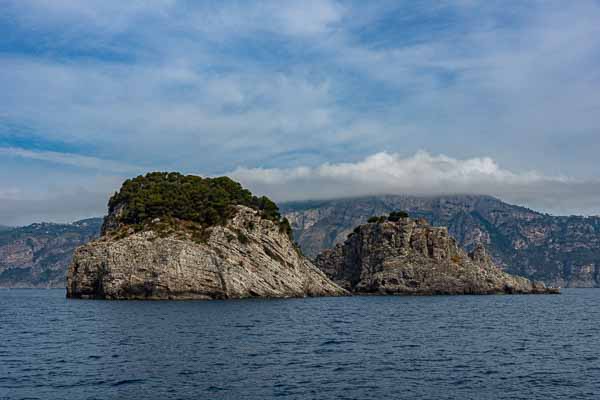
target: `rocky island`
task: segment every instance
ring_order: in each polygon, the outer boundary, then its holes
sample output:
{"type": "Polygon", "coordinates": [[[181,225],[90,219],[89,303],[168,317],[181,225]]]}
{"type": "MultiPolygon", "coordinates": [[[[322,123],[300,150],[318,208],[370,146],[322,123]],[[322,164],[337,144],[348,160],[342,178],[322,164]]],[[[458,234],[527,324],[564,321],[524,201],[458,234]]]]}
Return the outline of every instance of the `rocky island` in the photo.
{"type": "Polygon", "coordinates": [[[100,238],[78,248],[75,252],[67,273],[67,297],[94,299],[223,299],[257,297],[339,296],[349,294],[330,280],[303,255],[291,239],[291,230],[288,221],[281,217],[275,204],[266,197],[257,198],[239,184],[228,178],[204,178],[173,173],[151,173],[126,181],[109,202],[109,212],[104,221],[100,238]]]}
{"type": "Polygon", "coordinates": [[[296,240],[307,257],[313,258],[323,251],[345,241],[347,236],[356,226],[366,223],[371,216],[385,215],[398,210],[406,211],[413,219],[424,218],[433,226],[447,227],[450,233],[457,241],[460,247],[471,253],[478,244],[483,244],[494,263],[506,272],[557,287],[600,287],[600,216],[554,216],[502,201],[491,196],[479,195],[456,194],[431,196],[401,195],[385,195],[316,201],[307,201],[279,204],[283,214],[290,221],[296,240]]]}
{"type": "Polygon", "coordinates": [[[456,240],[449,235],[447,227],[431,227],[425,219],[413,220],[404,212],[393,212],[387,217],[372,217],[367,224],[358,226],[348,237],[345,242],[323,252],[317,256],[315,264],[335,282],[353,293],[362,294],[394,294],[417,295],[454,294],[530,294],[559,293],[559,289],[547,288],[542,282],[532,282],[525,278],[507,274],[493,264],[482,245],[477,246],[474,251],[468,254],[458,246],[456,240]]]}
{"type": "Polygon", "coordinates": [[[238,183],[226,177],[209,178],[171,173],[156,172],[125,181],[118,193],[111,197],[99,238],[77,249],[67,272],[67,297],[94,299],[221,299],[259,297],[341,296],[351,294],[404,294],[425,295],[446,294],[557,293],[558,289],[548,288],[542,283],[507,274],[494,265],[482,245],[469,254],[462,250],[444,227],[432,227],[423,219],[411,219],[405,212],[394,212],[386,217],[372,217],[367,224],[358,226],[343,243],[320,254],[313,265],[293,241],[289,221],[280,215],[277,205],[266,197],[255,197],[238,183]]]}

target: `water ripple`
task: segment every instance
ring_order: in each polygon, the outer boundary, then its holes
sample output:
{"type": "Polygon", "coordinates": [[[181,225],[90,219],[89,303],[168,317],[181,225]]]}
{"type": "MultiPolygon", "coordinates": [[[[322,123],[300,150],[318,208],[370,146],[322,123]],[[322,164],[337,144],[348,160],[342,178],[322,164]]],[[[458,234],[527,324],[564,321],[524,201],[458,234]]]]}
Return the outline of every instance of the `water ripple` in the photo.
{"type": "Polygon", "coordinates": [[[197,302],[149,302],[67,301],[62,290],[0,290],[0,399],[118,399],[127,398],[170,399],[204,398],[211,399],[370,399],[375,398],[416,399],[600,399],[600,289],[565,290],[562,296],[371,297],[197,302]]]}

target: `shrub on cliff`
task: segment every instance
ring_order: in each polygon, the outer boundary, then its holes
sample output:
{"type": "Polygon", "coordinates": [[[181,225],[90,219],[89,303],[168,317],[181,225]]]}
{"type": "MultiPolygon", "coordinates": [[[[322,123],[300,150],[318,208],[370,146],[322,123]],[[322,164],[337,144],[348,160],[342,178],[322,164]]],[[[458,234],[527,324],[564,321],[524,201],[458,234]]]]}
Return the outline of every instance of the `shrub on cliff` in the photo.
{"type": "Polygon", "coordinates": [[[409,217],[409,214],[404,211],[395,211],[391,213],[390,213],[388,217],[388,220],[392,222],[396,222],[403,218],[405,218],[409,217]]]}
{"type": "Polygon", "coordinates": [[[403,211],[394,211],[389,214],[389,216],[375,216],[371,217],[366,221],[369,223],[382,223],[388,221],[392,222],[396,222],[403,218],[405,218],[409,217],[409,214],[403,211]]]}
{"type": "Polygon", "coordinates": [[[124,206],[122,214],[118,221],[127,224],[143,224],[151,221],[156,218],[178,219],[196,222],[208,226],[225,223],[233,214],[235,205],[244,205],[261,211],[263,217],[274,221],[282,225],[287,233],[286,221],[282,221],[277,205],[265,196],[257,197],[238,183],[227,177],[206,178],[190,175],[183,175],[179,173],[155,172],[124,181],[119,192],[114,194],[109,201],[109,213],[113,213],[118,207],[124,206]]]}

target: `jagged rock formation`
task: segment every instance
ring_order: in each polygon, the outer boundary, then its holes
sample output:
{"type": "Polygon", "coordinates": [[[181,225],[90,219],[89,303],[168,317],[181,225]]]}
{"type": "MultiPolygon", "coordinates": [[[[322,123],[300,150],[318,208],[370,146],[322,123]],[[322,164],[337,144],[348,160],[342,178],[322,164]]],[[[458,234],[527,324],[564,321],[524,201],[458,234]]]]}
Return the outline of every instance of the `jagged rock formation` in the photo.
{"type": "Polygon", "coordinates": [[[67,275],[67,296],[81,298],[132,299],[220,299],[254,297],[292,297],[345,295],[344,291],[332,282],[303,256],[286,235],[282,233],[275,222],[262,218],[256,210],[240,206],[235,216],[224,226],[217,226],[210,228],[205,241],[195,241],[184,233],[163,235],[151,229],[131,234],[121,238],[108,235],[77,249],[67,275]]]}
{"type": "Polygon", "coordinates": [[[430,226],[425,219],[414,220],[407,218],[401,218],[395,222],[390,221],[370,223],[357,227],[344,243],[336,245],[333,249],[325,251],[316,258],[316,265],[339,285],[355,293],[400,294],[426,295],[439,294],[557,293],[557,289],[547,289],[543,283],[533,283],[522,277],[512,276],[495,267],[482,246],[477,246],[473,252],[468,254],[457,246],[456,240],[449,235],[447,228],[430,226]]]}
{"type": "Polygon", "coordinates": [[[505,203],[493,197],[466,195],[426,197],[389,195],[336,200],[290,203],[281,205],[283,213],[291,223],[295,238],[307,256],[314,257],[322,251],[344,241],[347,235],[358,225],[365,223],[369,217],[388,213],[397,210],[406,210],[414,218],[425,217],[433,226],[447,226],[451,235],[457,239],[460,246],[471,252],[479,242],[485,244],[495,264],[510,273],[545,282],[550,285],[560,287],[600,287],[600,217],[563,216],[552,216],[505,203]]]}
{"type": "Polygon", "coordinates": [[[65,272],[71,260],[75,248],[97,237],[102,223],[102,218],[95,218],[75,222],[70,224],[38,223],[23,227],[3,229],[0,233],[0,287],[64,287],[65,281],[65,272]]]}
{"type": "MultiPolygon", "coordinates": [[[[145,220],[140,218],[159,203],[161,212],[171,213],[170,204],[179,202],[176,194],[168,193],[169,198],[159,195],[166,185],[173,185],[175,193],[181,193],[179,176],[159,175],[154,174],[148,179],[139,176],[139,188],[128,188],[136,202],[135,207],[139,212],[135,224],[127,223],[124,217],[133,218],[129,202],[112,205],[103,227],[103,234],[99,239],[77,249],[67,273],[67,297],[113,299],[222,299],[256,297],[291,297],[344,295],[348,293],[332,282],[309,261],[305,258],[291,240],[285,221],[280,220],[276,207],[267,200],[253,201],[240,185],[229,180],[209,181],[210,187],[206,197],[198,197],[200,202],[186,205],[191,215],[210,218],[220,223],[199,222],[168,217],[145,220]],[[194,214],[194,204],[202,204],[203,198],[215,205],[215,212],[194,214]],[[226,203],[233,198],[228,192],[257,204],[257,208],[226,203]],[[268,213],[260,205],[266,204],[268,213]]],[[[119,193],[114,198],[121,199],[123,195],[119,193]]]]}

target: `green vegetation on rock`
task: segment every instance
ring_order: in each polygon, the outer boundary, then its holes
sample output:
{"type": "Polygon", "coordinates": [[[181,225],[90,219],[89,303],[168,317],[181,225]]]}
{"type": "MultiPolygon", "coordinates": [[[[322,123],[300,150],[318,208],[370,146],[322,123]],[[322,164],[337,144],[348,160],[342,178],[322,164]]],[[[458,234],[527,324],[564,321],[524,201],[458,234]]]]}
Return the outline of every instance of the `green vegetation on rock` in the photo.
{"type": "Polygon", "coordinates": [[[392,222],[396,222],[403,218],[408,218],[409,216],[408,212],[402,211],[394,211],[389,214],[389,216],[375,216],[368,218],[367,222],[370,223],[382,223],[388,221],[392,222]]]}
{"type": "Polygon", "coordinates": [[[409,216],[409,214],[407,212],[403,211],[393,211],[395,212],[391,212],[388,217],[388,220],[394,222],[398,221],[403,218],[408,218],[409,216]]]}
{"type": "Polygon", "coordinates": [[[171,172],[154,172],[126,180],[123,184],[120,191],[111,197],[109,201],[109,214],[118,214],[118,222],[129,225],[143,225],[151,222],[156,219],[175,219],[195,222],[207,227],[226,223],[234,214],[236,205],[243,205],[260,211],[263,217],[279,224],[282,230],[291,233],[288,220],[282,219],[276,204],[265,196],[257,197],[238,183],[227,177],[208,178],[171,172]]]}

